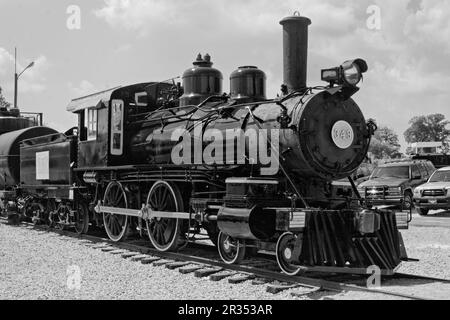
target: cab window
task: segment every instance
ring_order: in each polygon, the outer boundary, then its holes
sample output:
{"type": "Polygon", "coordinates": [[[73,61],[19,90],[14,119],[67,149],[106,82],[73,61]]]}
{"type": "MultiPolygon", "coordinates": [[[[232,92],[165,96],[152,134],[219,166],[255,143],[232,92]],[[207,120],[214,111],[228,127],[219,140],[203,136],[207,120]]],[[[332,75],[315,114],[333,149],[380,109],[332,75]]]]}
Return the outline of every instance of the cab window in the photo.
{"type": "Polygon", "coordinates": [[[88,109],[86,110],[85,111],[85,126],[87,129],[87,140],[90,141],[97,140],[98,123],[97,122],[97,110],[95,109],[88,109]]]}
{"type": "Polygon", "coordinates": [[[121,100],[112,100],[111,107],[111,147],[110,145],[112,155],[123,155],[123,131],[124,109],[124,102],[121,100]]]}

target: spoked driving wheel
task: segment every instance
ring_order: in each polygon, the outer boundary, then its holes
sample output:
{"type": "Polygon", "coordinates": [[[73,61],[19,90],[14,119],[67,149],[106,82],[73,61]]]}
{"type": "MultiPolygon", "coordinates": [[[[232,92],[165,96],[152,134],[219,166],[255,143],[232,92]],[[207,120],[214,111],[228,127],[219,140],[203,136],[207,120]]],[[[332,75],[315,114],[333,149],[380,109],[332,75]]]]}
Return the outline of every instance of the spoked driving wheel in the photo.
{"type": "Polygon", "coordinates": [[[297,275],[302,272],[303,268],[300,267],[293,264],[293,258],[294,249],[297,238],[293,233],[287,232],[282,235],[278,240],[276,247],[276,256],[278,264],[283,273],[288,275],[293,276],[297,275]]]}
{"type": "MultiPolygon", "coordinates": [[[[128,224],[128,217],[124,215],[119,215],[108,213],[103,213],[103,220],[104,226],[108,236],[112,241],[117,242],[124,240],[127,234],[128,224]]],[[[107,207],[124,208],[128,208],[128,204],[127,197],[126,193],[122,185],[119,182],[113,181],[109,183],[109,184],[105,192],[103,203],[103,206],[107,207]]]]}
{"type": "Polygon", "coordinates": [[[241,240],[235,239],[227,235],[222,232],[220,232],[218,236],[217,246],[218,248],[219,254],[222,260],[227,264],[238,264],[244,259],[246,250],[245,244],[245,240],[241,240]]]}
{"type": "MultiPolygon", "coordinates": [[[[182,223],[181,219],[171,218],[151,218],[146,220],[147,230],[152,245],[158,250],[163,252],[177,249],[180,244],[180,235],[182,223]]],[[[158,181],[151,188],[147,199],[147,203],[153,211],[168,212],[178,212],[183,211],[183,203],[180,191],[177,186],[163,181],[158,181]]]]}
{"type": "Polygon", "coordinates": [[[78,234],[86,234],[88,230],[89,226],[89,212],[86,204],[77,201],[76,208],[74,215],[75,229],[78,234]]]}

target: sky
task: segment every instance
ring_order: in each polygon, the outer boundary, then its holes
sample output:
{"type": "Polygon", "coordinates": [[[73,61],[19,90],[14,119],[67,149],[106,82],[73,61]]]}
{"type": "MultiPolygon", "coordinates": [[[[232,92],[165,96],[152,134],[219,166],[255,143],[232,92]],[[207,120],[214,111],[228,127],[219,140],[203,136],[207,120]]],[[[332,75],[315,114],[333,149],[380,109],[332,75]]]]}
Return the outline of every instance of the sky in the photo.
{"type": "Polygon", "coordinates": [[[77,119],[65,109],[71,99],[116,86],[149,81],[161,81],[179,76],[190,66],[198,53],[210,53],[215,66],[224,74],[224,90],[228,91],[230,73],[240,65],[255,65],[267,73],[268,97],[275,97],[282,83],[282,31],[279,21],[297,11],[311,19],[309,41],[308,86],[320,85],[320,69],[337,66],[348,59],[363,58],[368,62],[369,68],[359,91],[354,97],[366,117],[376,119],[377,123],[391,127],[399,135],[403,149],[407,148],[403,136],[411,117],[425,114],[442,113],[450,120],[450,1],[446,0],[173,0],[0,0],[0,84],[8,101],[13,102],[14,46],[18,51],[18,66],[19,72],[33,60],[36,64],[19,78],[19,107],[26,112],[43,112],[47,126],[63,131],[75,125],[77,119]]]}

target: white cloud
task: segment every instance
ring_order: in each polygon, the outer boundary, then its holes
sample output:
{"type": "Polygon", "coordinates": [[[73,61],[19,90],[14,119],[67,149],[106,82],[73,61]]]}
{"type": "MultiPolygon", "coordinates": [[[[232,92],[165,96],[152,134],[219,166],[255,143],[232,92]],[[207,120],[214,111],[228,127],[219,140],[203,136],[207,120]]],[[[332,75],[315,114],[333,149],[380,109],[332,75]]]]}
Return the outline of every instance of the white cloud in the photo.
{"type": "MultiPolygon", "coordinates": [[[[45,91],[47,87],[46,79],[45,75],[50,65],[46,57],[42,55],[34,59],[22,59],[17,62],[17,72],[19,73],[27,67],[30,62],[34,60],[34,66],[26,70],[19,78],[18,85],[19,96],[23,94],[36,94],[45,91]]],[[[5,49],[0,47],[0,85],[4,90],[5,95],[8,100],[12,102],[14,93],[14,55],[5,49]]],[[[19,106],[21,101],[19,97],[19,106]]]]}
{"type": "Polygon", "coordinates": [[[0,76],[4,76],[10,68],[10,66],[14,64],[14,56],[8,52],[8,51],[3,48],[0,47],[0,76]]]}
{"type": "Polygon", "coordinates": [[[273,24],[279,21],[282,17],[290,15],[297,9],[302,13],[306,13],[313,18],[318,27],[333,33],[346,32],[350,31],[355,21],[352,6],[343,6],[339,3],[329,0],[323,2],[290,0],[277,1],[269,0],[249,0],[245,1],[239,0],[216,1],[206,0],[170,0],[104,0],[103,7],[94,11],[95,16],[104,20],[111,26],[117,29],[137,31],[139,35],[145,34],[158,26],[164,28],[186,26],[202,26],[206,28],[224,27],[232,30],[239,29],[247,33],[253,33],[274,32],[273,24]]]}
{"type": "MultiPolygon", "coordinates": [[[[47,87],[46,83],[46,79],[45,75],[50,65],[46,57],[42,55],[35,59],[34,60],[34,66],[23,73],[19,80],[20,88],[21,92],[28,93],[39,93],[45,91],[47,87]]],[[[18,67],[20,73],[24,68],[21,64],[20,68],[18,67]]]]}
{"type": "Polygon", "coordinates": [[[86,80],[82,80],[78,85],[73,85],[72,83],[68,83],[68,87],[72,96],[72,98],[77,98],[85,96],[99,91],[92,83],[86,80]]]}
{"type": "Polygon", "coordinates": [[[148,1],[142,0],[105,0],[105,4],[103,8],[94,11],[96,16],[103,19],[109,24],[114,27],[124,28],[128,30],[138,30],[152,24],[160,22],[164,19],[166,24],[178,24],[184,19],[179,9],[186,6],[187,1],[177,1],[155,0],[148,1]]]}
{"type": "Polygon", "coordinates": [[[105,0],[103,6],[95,12],[97,17],[105,21],[116,30],[124,32],[131,37],[148,36],[158,40],[167,38],[167,42],[173,42],[173,49],[184,55],[189,50],[217,50],[212,52],[214,61],[224,71],[224,76],[240,63],[253,63],[261,67],[268,74],[268,91],[272,94],[281,85],[281,28],[278,24],[278,20],[298,10],[313,21],[310,30],[309,77],[310,83],[319,81],[319,69],[336,65],[346,59],[360,57],[366,59],[369,65],[369,71],[356,98],[367,116],[374,117],[391,126],[401,135],[406,128],[409,118],[417,114],[440,112],[450,118],[448,103],[450,95],[445,85],[450,82],[450,65],[447,60],[450,50],[450,0],[343,0],[339,1],[329,0],[316,1],[312,0],[243,0],[214,1],[208,0],[105,0]],[[381,30],[368,30],[366,22],[368,18],[367,7],[376,4],[381,10],[381,30]],[[172,39],[173,34],[180,37],[172,39]],[[218,39],[223,39],[223,43],[219,43],[218,39]]]}
{"type": "Polygon", "coordinates": [[[433,46],[434,49],[440,48],[444,50],[447,54],[450,53],[450,2],[446,0],[427,0],[422,2],[422,8],[410,16],[406,19],[404,29],[405,35],[409,37],[416,44],[423,46],[433,46]]]}

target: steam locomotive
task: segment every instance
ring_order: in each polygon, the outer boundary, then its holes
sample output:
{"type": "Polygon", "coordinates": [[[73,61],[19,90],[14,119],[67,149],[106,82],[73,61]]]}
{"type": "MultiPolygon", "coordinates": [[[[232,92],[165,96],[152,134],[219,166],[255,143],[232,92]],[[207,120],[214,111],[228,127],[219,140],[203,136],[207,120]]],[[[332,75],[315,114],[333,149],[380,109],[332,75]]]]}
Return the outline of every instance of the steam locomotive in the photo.
{"type": "MultiPolygon", "coordinates": [[[[266,99],[266,74],[253,65],[240,67],[230,75],[230,95],[222,93],[223,74],[214,67],[210,56],[199,54],[193,65],[182,75],[182,84],[171,81],[143,83],[115,88],[71,101],[67,109],[78,116],[78,126],[63,134],[48,128],[28,124],[0,133],[0,195],[3,211],[28,217],[37,223],[48,223],[58,228],[74,227],[78,233],[86,233],[90,226],[104,227],[111,241],[121,241],[134,232],[147,237],[158,251],[173,251],[206,234],[217,247],[221,259],[228,264],[239,264],[245,257],[261,250],[275,253],[279,267],[286,274],[293,275],[307,271],[365,273],[369,266],[378,265],[384,274],[392,274],[406,256],[400,229],[402,220],[395,212],[366,208],[362,199],[333,198],[331,182],[351,175],[365,159],[371,138],[377,126],[371,121],[366,121],[360,109],[351,97],[359,90],[358,85],[369,68],[363,59],[348,60],[339,67],[322,70],[322,78],[328,86],[311,88],[307,86],[307,60],[309,19],[296,13],[280,22],[283,28],[284,78],[281,95],[273,99],[266,99]]],[[[19,115],[14,120],[18,123],[24,119],[19,115]]],[[[354,194],[358,193],[353,183],[354,194]]]]}

